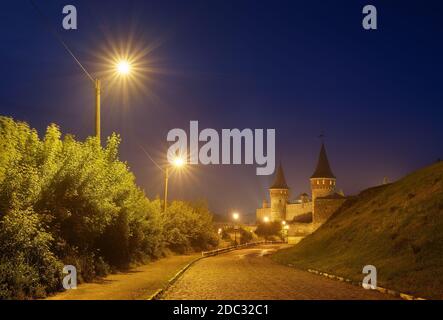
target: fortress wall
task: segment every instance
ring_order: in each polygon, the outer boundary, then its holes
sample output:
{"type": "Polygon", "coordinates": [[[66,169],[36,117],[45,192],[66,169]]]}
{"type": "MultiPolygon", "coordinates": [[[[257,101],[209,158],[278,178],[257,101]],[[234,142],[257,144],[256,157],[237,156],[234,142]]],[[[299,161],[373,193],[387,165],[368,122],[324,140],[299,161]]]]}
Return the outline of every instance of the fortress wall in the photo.
{"type": "Polygon", "coordinates": [[[271,218],[271,208],[260,208],[256,210],[256,222],[262,222],[265,216],[269,216],[267,217],[271,218]]]}
{"type": "Polygon", "coordinates": [[[286,221],[291,221],[295,218],[302,215],[312,212],[312,202],[305,202],[303,203],[287,204],[286,209],[286,221]]]}
{"type": "Polygon", "coordinates": [[[288,232],[288,236],[292,237],[297,236],[297,237],[304,236],[311,234],[315,229],[315,225],[311,223],[292,223],[288,226],[290,226],[290,228],[288,232]]]}
{"type": "Polygon", "coordinates": [[[331,216],[346,200],[346,198],[341,198],[339,199],[316,199],[314,203],[313,218],[313,223],[316,224],[322,224],[328,220],[331,216]]]}

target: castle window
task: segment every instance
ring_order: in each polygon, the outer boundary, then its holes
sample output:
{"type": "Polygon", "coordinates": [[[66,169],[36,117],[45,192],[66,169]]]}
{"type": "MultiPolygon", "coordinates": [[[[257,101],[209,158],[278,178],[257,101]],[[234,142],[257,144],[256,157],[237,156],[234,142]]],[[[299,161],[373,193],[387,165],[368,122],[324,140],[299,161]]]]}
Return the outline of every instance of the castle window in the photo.
{"type": "Polygon", "coordinates": [[[325,184],[325,180],[323,178],[322,183],[325,184]]]}
{"type": "Polygon", "coordinates": [[[332,179],[331,181],[330,179],[330,185],[334,184],[333,183],[332,179]]]}

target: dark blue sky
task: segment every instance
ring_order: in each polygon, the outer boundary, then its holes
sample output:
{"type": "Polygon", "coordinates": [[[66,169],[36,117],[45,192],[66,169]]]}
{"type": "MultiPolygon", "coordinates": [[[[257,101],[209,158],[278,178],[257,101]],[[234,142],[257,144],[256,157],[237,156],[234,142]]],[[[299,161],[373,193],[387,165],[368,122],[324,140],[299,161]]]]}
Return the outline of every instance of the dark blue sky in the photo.
{"type": "MultiPolygon", "coordinates": [[[[134,43],[155,48],[146,58],[151,66],[160,71],[148,74],[143,84],[147,91],[133,91],[128,102],[123,102],[119,90],[103,88],[102,113],[103,135],[116,131],[122,135],[121,158],[127,161],[137,177],[137,181],[151,198],[162,194],[162,174],[141,151],[140,145],[160,161],[166,150],[166,133],[173,128],[188,128],[190,120],[199,120],[201,128],[276,128],[277,161],[281,160],[293,195],[309,190],[308,178],[313,172],[320,145],[317,136],[324,129],[329,157],[340,188],[348,195],[379,183],[387,175],[392,181],[443,156],[442,101],[443,7],[438,1],[244,1],[168,1],[88,1],[37,1],[51,23],[92,73],[100,72],[102,62],[98,53],[103,53],[107,43],[126,43],[132,37],[134,43]],[[378,31],[362,30],[362,6],[373,3],[378,9],[378,31]],[[68,4],[76,5],[78,12],[78,31],[65,31],[62,27],[62,7],[68,4]]],[[[47,30],[28,0],[3,2],[0,14],[0,68],[2,75],[0,91],[0,114],[27,121],[41,133],[51,121],[81,139],[93,133],[94,97],[90,83],[60,44],[47,30]]],[[[171,178],[170,197],[189,199],[206,198],[214,211],[224,214],[235,208],[245,214],[253,212],[267,192],[271,177],[256,177],[255,166],[199,166],[191,168],[187,174],[171,178]]]]}

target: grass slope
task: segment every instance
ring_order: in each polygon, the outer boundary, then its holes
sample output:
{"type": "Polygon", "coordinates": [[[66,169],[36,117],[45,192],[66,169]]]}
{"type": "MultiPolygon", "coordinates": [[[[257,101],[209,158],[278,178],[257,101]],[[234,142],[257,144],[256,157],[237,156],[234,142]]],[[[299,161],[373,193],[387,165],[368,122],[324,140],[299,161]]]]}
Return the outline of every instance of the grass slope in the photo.
{"type": "Polygon", "coordinates": [[[443,161],[433,165],[417,171],[394,183],[369,189],[350,199],[321,227],[314,233],[304,239],[296,246],[279,252],[272,256],[274,260],[286,264],[290,263],[302,269],[312,268],[360,281],[365,277],[362,273],[363,265],[376,265],[378,276],[378,285],[427,298],[443,299],[443,161]]]}

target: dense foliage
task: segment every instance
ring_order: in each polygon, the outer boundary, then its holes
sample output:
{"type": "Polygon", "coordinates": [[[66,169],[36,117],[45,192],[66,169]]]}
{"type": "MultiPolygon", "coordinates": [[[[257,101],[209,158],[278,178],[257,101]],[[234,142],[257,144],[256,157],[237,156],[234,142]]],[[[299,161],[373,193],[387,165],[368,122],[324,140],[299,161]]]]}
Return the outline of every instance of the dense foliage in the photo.
{"type": "Polygon", "coordinates": [[[63,137],[56,124],[49,126],[43,138],[39,138],[37,132],[24,123],[0,116],[0,299],[40,297],[61,288],[62,268],[64,264],[76,265],[80,280],[88,281],[113,269],[124,268],[133,263],[161,256],[166,248],[179,252],[206,249],[217,244],[217,240],[208,208],[201,204],[194,205],[178,201],[171,204],[166,212],[162,213],[160,200],[149,201],[135,183],[135,178],[126,164],[118,159],[119,136],[115,134],[108,138],[105,148],[101,147],[97,139],[89,138],[81,143],[68,134],[63,137]]]}
{"type": "Polygon", "coordinates": [[[274,222],[268,222],[264,223],[264,222],[258,224],[256,229],[255,232],[258,236],[262,237],[268,240],[276,240],[276,237],[281,237],[282,226],[281,222],[277,221],[272,221],[274,222]]]}
{"type": "Polygon", "coordinates": [[[249,231],[242,227],[237,227],[235,230],[233,226],[228,228],[224,228],[222,231],[221,235],[222,239],[228,242],[232,245],[245,244],[253,241],[254,237],[254,236],[253,232],[249,231]]]}
{"type": "Polygon", "coordinates": [[[202,203],[190,204],[180,201],[174,201],[168,207],[166,211],[162,216],[164,230],[165,240],[168,247],[177,252],[184,253],[193,250],[207,250],[218,245],[218,237],[211,226],[212,224],[212,216],[206,206],[202,203]]]}

